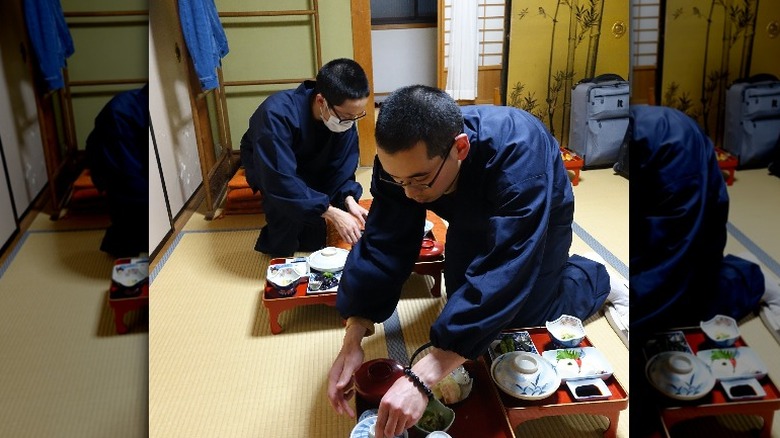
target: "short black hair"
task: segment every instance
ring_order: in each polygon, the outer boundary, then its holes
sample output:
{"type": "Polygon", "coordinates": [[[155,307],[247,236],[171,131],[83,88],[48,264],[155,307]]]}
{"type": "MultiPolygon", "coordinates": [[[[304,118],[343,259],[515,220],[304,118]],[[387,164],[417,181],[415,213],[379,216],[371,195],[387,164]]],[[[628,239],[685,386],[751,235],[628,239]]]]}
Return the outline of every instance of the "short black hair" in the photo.
{"type": "Polygon", "coordinates": [[[353,60],[345,58],[339,58],[331,61],[324,65],[319,71],[316,78],[315,92],[322,94],[330,106],[337,106],[342,104],[345,100],[354,99],[361,99],[369,96],[370,92],[368,80],[363,69],[358,63],[353,60]]]}
{"type": "Polygon", "coordinates": [[[446,155],[452,146],[453,138],[461,132],[463,127],[463,116],[460,108],[453,98],[440,89],[424,85],[412,85],[395,90],[381,105],[376,125],[375,136],[378,147],[390,154],[410,149],[420,141],[425,141],[429,158],[446,155]]]}

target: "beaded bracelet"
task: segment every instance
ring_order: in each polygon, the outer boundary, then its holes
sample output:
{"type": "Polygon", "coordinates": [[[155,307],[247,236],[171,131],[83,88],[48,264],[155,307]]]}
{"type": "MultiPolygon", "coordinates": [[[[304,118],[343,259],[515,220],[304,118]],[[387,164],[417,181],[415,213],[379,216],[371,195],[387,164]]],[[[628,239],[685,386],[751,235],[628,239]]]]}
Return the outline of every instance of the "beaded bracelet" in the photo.
{"type": "Polygon", "coordinates": [[[409,366],[404,369],[404,374],[410,378],[415,386],[416,386],[427,396],[429,400],[433,398],[433,393],[429,386],[424,383],[411,369],[409,366]]]}

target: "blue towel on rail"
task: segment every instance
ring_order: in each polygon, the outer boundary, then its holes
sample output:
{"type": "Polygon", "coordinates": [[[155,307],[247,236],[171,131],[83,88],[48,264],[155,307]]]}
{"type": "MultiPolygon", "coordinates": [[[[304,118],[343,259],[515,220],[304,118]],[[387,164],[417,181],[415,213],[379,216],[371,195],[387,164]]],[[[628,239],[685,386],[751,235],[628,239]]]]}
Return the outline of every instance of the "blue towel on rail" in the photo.
{"type": "Polygon", "coordinates": [[[220,66],[221,60],[229,51],[228,42],[221,24],[216,7],[213,0],[178,0],[179,14],[181,26],[186,44],[194,65],[195,70],[204,91],[217,88],[219,84],[216,72],[216,68],[220,66]]]}
{"type": "Polygon", "coordinates": [[[59,0],[24,0],[24,15],[28,33],[34,54],[38,63],[40,71],[49,90],[56,90],[64,87],[64,80],[62,70],[66,65],[66,59],[74,53],[74,46],[59,0]]]}

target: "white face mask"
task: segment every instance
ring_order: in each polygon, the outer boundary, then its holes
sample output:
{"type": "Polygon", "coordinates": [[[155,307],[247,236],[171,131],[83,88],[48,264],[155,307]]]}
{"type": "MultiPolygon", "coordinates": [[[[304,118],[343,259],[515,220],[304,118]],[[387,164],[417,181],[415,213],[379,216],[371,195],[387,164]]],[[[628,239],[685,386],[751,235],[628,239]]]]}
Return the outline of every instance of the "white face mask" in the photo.
{"type": "Polygon", "coordinates": [[[338,118],[331,115],[329,111],[327,120],[325,116],[322,112],[322,107],[320,107],[321,115],[322,119],[326,126],[329,130],[335,133],[339,133],[344,132],[350,129],[353,125],[355,121],[350,121],[347,123],[340,123],[338,118]]]}

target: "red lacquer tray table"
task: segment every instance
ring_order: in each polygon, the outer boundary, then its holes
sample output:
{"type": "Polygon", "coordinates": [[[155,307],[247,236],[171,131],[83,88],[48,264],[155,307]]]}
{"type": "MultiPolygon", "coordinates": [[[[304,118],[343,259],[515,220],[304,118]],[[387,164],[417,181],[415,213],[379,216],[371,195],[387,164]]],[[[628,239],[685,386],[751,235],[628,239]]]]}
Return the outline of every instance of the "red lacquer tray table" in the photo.
{"type": "MultiPolygon", "coordinates": [[[[504,409],[499,400],[497,390],[483,364],[475,361],[467,361],[463,365],[474,381],[471,394],[464,400],[449,406],[455,411],[455,421],[447,432],[454,438],[516,438],[513,430],[508,420],[504,409]]],[[[356,393],[356,406],[358,417],[364,410],[378,407],[366,402],[356,393]]],[[[408,430],[409,438],[422,438],[427,435],[414,428],[408,430]]]]}
{"type": "MultiPolygon", "coordinates": [[[[114,314],[115,329],[118,334],[126,334],[129,330],[124,321],[125,316],[128,312],[144,308],[149,306],[149,283],[147,277],[142,283],[133,288],[127,288],[122,286],[112,279],[111,285],[107,295],[108,303],[114,314]]],[[[130,265],[135,262],[130,258],[124,258],[115,260],[115,268],[124,265],[130,265]]]]}
{"type": "Polygon", "coordinates": [[[726,183],[729,187],[734,183],[734,173],[738,163],[737,157],[731,154],[720,148],[715,147],[718,164],[720,169],[728,174],[726,179],[726,183]]]}
{"type": "MultiPolygon", "coordinates": [[[[780,410],[780,393],[777,387],[767,375],[759,381],[767,396],[760,399],[732,401],[727,396],[720,384],[716,384],[713,390],[703,398],[688,402],[671,399],[658,394],[658,402],[662,420],[667,436],[669,436],[669,430],[681,421],[704,416],[727,415],[749,415],[762,417],[763,425],[760,433],[760,437],[770,437],[772,428],[774,411],[780,410]]],[[[707,340],[700,328],[683,328],[682,330],[692,350],[694,355],[701,349],[714,348],[707,340]]],[[[733,347],[747,346],[743,339],[739,338],[733,347]]]]}
{"type": "MultiPolygon", "coordinates": [[[[266,281],[265,287],[263,292],[262,301],[269,312],[269,321],[272,334],[277,334],[281,332],[282,328],[278,321],[278,317],[281,312],[292,309],[296,307],[306,305],[323,304],[331,306],[335,306],[337,292],[326,292],[307,294],[308,284],[308,280],[306,279],[298,284],[294,293],[288,296],[281,295],[272,285],[266,281]]],[[[286,258],[275,258],[270,260],[269,265],[285,263],[286,258]]]]}
{"type": "MultiPolygon", "coordinates": [[[[614,375],[604,381],[612,395],[607,399],[591,401],[575,401],[564,382],[550,397],[540,400],[521,400],[504,393],[496,388],[500,395],[500,400],[506,411],[510,423],[514,429],[526,421],[548,416],[579,414],[599,415],[608,418],[609,424],[603,436],[611,438],[616,436],[620,410],[625,410],[628,405],[628,394],[614,375]]],[[[528,331],[533,342],[540,354],[545,351],[561,348],[554,345],[545,327],[535,327],[526,329],[506,330],[507,333],[522,331],[528,331]]],[[[480,359],[486,369],[490,370],[491,362],[489,356],[484,356],[480,359]]],[[[588,347],[592,345],[586,336],[578,347],[588,347]]]]}
{"type": "Polygon", "coordinates": [[[578,185],[580,171],[585,163],[582,158],[572,151],[568,149],[561,146],[560,149],[565,169],[570,170],[574,172],[574,176],[571,182],[573,186],[578,185]]]}

